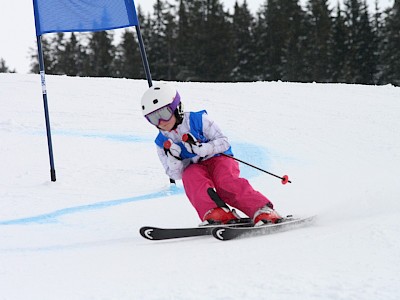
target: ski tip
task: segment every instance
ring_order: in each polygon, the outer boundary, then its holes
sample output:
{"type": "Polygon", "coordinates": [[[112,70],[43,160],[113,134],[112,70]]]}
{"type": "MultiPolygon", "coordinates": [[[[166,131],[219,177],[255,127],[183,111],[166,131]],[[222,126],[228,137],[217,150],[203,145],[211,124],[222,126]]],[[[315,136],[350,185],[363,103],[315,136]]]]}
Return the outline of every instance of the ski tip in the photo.
{"type": "Polygon", "coordinates": [[[212,230],[212,235],[217,239],[222,241],[226,241],[227,240],[225,236],[224,235],[224,234],[226,230],[226,228],[216,228],[212,230]]]}
{"type": "Polygon", "coordinates": [[[225,241],[229,240],[262,235],[270,234],[289,230],[305,226],[312,223],[315,220],[316,216],[300,217],[296,217],[292,215],[287,215],[281,222],[273,224],[268,224],[260,226],[240,227],[217,227],[213,229],[212,233],[213,237],[221,241],[225,241]]]}
{"type": "Polygon", "coordinates": [[[149,240],[155,240],[153,236],[152,237],[153,230],[154,232],[155,227],[145,226],[143,227],[141,227],[139,233],[140,231],[140,235],[145,238],[149,240]]]}

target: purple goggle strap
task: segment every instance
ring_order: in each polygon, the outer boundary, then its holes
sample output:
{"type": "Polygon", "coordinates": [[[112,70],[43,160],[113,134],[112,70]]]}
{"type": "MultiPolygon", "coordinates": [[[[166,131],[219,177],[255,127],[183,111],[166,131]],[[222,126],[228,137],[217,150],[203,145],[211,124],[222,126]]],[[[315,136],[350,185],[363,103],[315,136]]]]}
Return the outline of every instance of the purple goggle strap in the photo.
{"type": "Polygon", "coordinates": [[[180,102],[180,96],[178,92],[176,92],[176,94],[172,103],[170,104],[169,105],[172,111],[174,112],[175,110],[178,106],[180,102]]]}

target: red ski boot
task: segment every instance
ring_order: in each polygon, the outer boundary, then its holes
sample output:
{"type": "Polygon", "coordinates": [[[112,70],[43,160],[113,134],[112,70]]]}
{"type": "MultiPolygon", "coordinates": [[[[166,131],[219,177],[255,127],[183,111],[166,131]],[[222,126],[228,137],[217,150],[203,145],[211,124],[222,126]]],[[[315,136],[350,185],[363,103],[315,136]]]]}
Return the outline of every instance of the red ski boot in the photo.
{"type": "Polygon", "coordinates": [[[225,224],[227,224],[236,223],[240,218],[233,209],[233,211],[226,207],[218,207],[208,211],[205,215],[203,219],[203,223],[201,225],[225,224]]]}
{"type": "Polygon", "coordinates": [[[273,224],[280,223],[283,219],[275,210],[267,206],[264,206],[264,207],[260,209],[255,213],[253,218],[254,226],[260,226],[266,224],[273,224]]]}

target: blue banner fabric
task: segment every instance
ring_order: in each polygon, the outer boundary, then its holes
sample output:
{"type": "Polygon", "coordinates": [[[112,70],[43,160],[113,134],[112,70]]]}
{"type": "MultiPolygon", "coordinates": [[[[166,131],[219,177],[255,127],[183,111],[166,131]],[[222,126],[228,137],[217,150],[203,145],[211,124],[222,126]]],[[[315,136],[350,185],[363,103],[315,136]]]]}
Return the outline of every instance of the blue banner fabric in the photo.
{"type": "Polygon", "coordinates": [[[36,30],[36,35],[40,36],[46,33],[57,32],[72,32],[101,31],[138,25],[138,21],[134,1],[132,0],[33,0],[36,30]]]}

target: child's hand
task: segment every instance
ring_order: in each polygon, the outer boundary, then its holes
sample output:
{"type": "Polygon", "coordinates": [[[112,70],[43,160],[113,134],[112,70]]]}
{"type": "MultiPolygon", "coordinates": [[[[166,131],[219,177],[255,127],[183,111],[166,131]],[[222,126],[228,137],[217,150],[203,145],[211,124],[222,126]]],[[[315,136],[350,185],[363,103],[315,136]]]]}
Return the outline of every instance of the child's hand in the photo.
{"type": "Polygon", "coordinates": [[[168,140],[164,142],[164,150],[166,154],[168,157],[171,156],[175,158],[176,159],[181,160],[180,156],[181,152],[181,150],[180,146],[176,144],[170,139],[168,139],[168,140]]]}
{"type": "Polygon", "coordinates": [[[213,147],[211,144],[207,143],[199,143],[197,144],[192,146],[193,153],[196,154],[201,157],[205,157],[213,153],[213,147]]]}
{"type": "Polygon", "coordinates": [[[182,140],[186,149],[191,153],[195,154],[201,157],[205,157],[212,154],[213,152],[213,145],[208,143],[201,143],[195,140],[194,136],[192,134],[188,133],[188,134],[183,135],[182,140]]]}
{"type": "Polygon", "coordinates": [[[167,156],[167,164],[170,169],[175,170],[180,168],[182,164],[180,154],[181,154],[181,150],[180,146],[176,144],[170,139],[164,143],[164,150],[167,156]]]}

